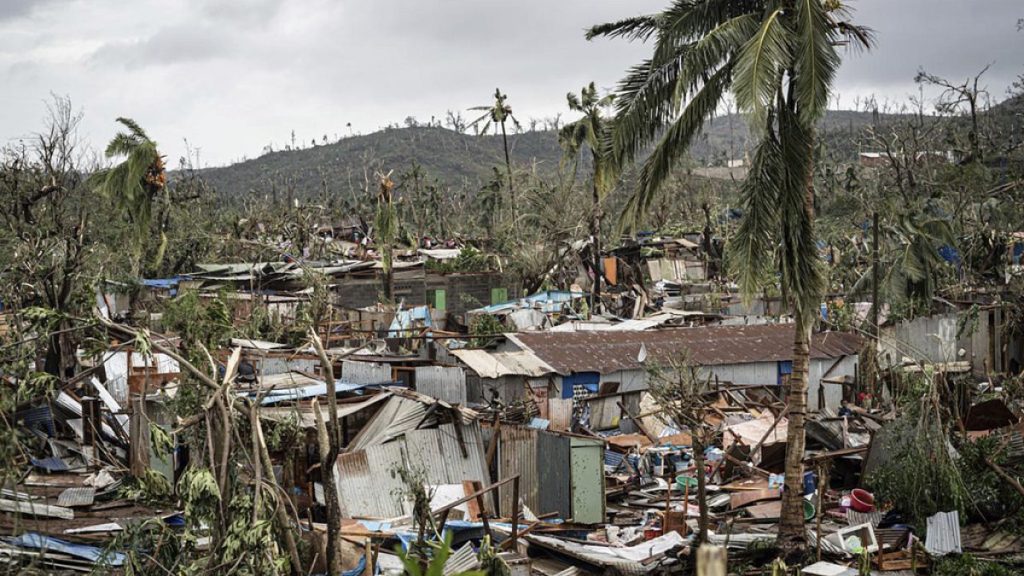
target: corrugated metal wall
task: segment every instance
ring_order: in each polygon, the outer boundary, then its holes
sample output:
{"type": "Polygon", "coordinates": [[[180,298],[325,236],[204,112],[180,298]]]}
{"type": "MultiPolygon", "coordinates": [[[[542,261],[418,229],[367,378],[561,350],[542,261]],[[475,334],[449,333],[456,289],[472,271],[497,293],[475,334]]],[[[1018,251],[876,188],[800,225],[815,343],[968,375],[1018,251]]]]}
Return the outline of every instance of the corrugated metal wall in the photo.
{"type": "Polygon", "coordinates": [[[404,444],[399,441],[358,451],[339,455],[337,462],[337,489],[340,508],[343,517],[395,518],[407,514],[411,508],[402,496],[403,486],[401,480],[390,473],[398,466],[405,465],[404,444]]]}
{"type": "Polygon", "coordinates": [[[565,399],[553,397],[549,397],[548,402],[548,415],[551,429],[561,431],[568,431],[572,425],[573,405],[573,399],[569,398],[565,399]]]}
{"type": "MultiPolygon", "coordinates": [[[[539,509],[538,475],[537,466],[537,430],[524,427],[502,427],[499,432],[498,465],[498,479],[504,479],[519,473],[520,497],[525,505],[535,512],[539,509]]],[[[511,483],[499,488],[500,511],[503,516],[511,513],[513,502],[512,497],[513,487],[511,483]]]]}
{"type": "Polygon", "coordinates": [[[564,464],[571,460],[570,438],[546,432],[539,432],[537,439],[537,452],[538,462],[543,463],[539,467],[539,488],[538,509],[531,509],[538,515],[557,511],[562,519],[570,518],[572,514],[571,501],[571,467],[564,464]]]}
{"type": "Polygon", "coordinates": [[[360,384],[386,384],[393,381],[391,367],[385,364],[351,361],[342,361],[342,369],[341,380],[349,383],[360,384]]]}
{"type": "Polygon", "coordinates": [[[464,481],[477,481],[486,486],[490,481],[484,461],[485,457],[481,432],[477,422],[462,427],[467,456],[462,455],[457,432],[453,424],[445,424],[437,428],[411,431],[393,442],[339,455],[337,463],[339,476],[337,488],[341,510],[345,517],[361,516],[375,518],[393,518],[411,513],[411,504],[403,499],[405,488],[400,478],[392,473],[400,466],[422,472],[425,483],[432,485],[460,484],[464,481]]]}
{"type": "Polygon", "coordinates": [[[415,367],[415,374],[416,390],[421,393],[444,401],[453,404],[466,404],[467,400],[466,374],[461,368],[455,367],[431,366],[415,367]]]}

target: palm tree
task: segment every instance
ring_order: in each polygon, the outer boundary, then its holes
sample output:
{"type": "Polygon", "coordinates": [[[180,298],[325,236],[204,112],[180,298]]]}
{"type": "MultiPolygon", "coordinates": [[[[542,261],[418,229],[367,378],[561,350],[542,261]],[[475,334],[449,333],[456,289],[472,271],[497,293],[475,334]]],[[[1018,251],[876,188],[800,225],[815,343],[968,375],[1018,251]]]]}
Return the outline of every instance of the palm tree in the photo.
{"type": "MultiPolygon", "coordinates": [[[[161,192],[166,191],[167,180],[163,158],[158,151],[157,145],[136,122],[131,119],[120,117],[115,120],[127,129],[116,134],[104,151],[107,159],[124,158],[120,163],[108,169],[99,171],[89,179],[96,190],[109,199],[124,213],[132,227],[133,273],[138,275],[142,256],[145,252],[152,216],[152,208],[154,201],[161,192]]],[[[161,243],[155,264],[159,264],[167,238],[161,230],[161,243]]]]}
{"type": "Polygon", "coordinates": [[[483,115],[470,123],[470,127],[479,128],[478,134],[484,135],[493,127],[496,132],[500,128],[506,165],[509,191],[511,201],[510,208],[514,219],[515,205],[515,195],[513,187],[513,178],[506,129],[506,122],[511,121],[516,129],[521,128],[518,120],[513,116],[511,107],[506,102],[508,97],[500,92],[500,88],[496,88],[494,96],[495,100],[493,105],[468,108],[474,111],[484,111],[483,115]]]}
{"type": "Polygon", "coordinates": [[[578,120],[563,127],[558,135],[568,158],[578,161],[580,150],[589,149],[593,163],[592,194],[593,207],[590,221],[593,256],[594,284],[592,295],[591,310],[595,313],[599,311],[601,300],[602,267],[600,233],[603,201],[609,187],[615,181],[612,158],[607,145],[607,135],[611,132],[610,120],[604,116],[604,112],[612,107],[614,99],[613,93],[599,98],[594,82],[583,88],[579,96],[574,93],[567,93],[568,105],[571,111],[584,114],[578,120]]]}
{"type": "Polygon", "coordinates": [[[745,295],[754,296],[776,266],[784,294],[793,310],[795,323],[793,370],[790,383],[788,443],[779,545],[788,552],[803,548],[802,470],[810,332],[824,286],[813,230],[813,172],[814,130],[829,101],[832,82],[841,60],[837,46],[848,42],[865,48],[871,44],[870,31],[848,23],[840,0],[676,0],[664,12],[597,26],[588,31],[588,37],[607,36],[654,42],[653,56],[630,69],[618,88],[615,125],[611,140],[612,152],[620,165],[634,161],[641,151],[654,146],[641,171],[637,188],[623,216],[633,225],[640,221],[655,195],[730,90],[739,109],[747,114],[758,145],[742,191],[744,218],[730,248],[730,259],[745,295]]]}

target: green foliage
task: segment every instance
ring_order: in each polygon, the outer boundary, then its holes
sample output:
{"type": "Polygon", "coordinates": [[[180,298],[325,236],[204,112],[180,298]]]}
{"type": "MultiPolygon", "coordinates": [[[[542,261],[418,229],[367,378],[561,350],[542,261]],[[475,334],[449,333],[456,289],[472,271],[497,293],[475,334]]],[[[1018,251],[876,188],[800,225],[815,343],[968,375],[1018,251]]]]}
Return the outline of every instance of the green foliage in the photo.
{"type": "MultiPolygon", "coordinates": [[[[888,459],[865,479],[866,485],[875,491],[876,501],[895,506],[907,516],[908,520],[924,530],[926,518],[938,512],[959,511],[961,518],[965,518],[971,498],[964,476],[953,454],[948,439],[948,431],[934,413],[925,396],[918,410],[905,410],[901,416],[886,427],[881,451],[888,459]]],[[[970,471],[971,477],[977,471],[970,471]]]]}
{"type": "MultiPolygon", "coordinates": [[[[122,162],[111,168],[99,171],[90,178],[90,183],[101,194],[113,202],[125,215],[132,226],[131,247],[137,258],[144,254],[152,218],[152,208],[158,194],[166,192],[166,175],[163,161],[156,144],[135,121],[127,118],[118,118],[117,122],[123,125],[127,130],[116,134],[105,149],[105,155],[108,159],[123,158],[122,162]]],[[[162,260],[163,249],[158,251],[162,260]]],[[[161,243],[166,240],[161,233],[161,243]]]]}
{"type": "MultiPolygon", "coordinates": [[[[396,547],[396,553],[401,559],[406,573],[410,576],[441,576],[445,574],[444,567],[451,553],[452,532],[448,531],[445,535],[443,541],[432,545],[432,554],[424,570],[420,558],[404,550],[400,546],[396,547]]],[[[481,571],[462,571],[453,576],[484,576],[485,572],[481,571]]]]}
{"type": "Polygon", "coordinates": [[[184,515],[186,522],[184,537],[186,541],[194,544],[198,537],[206,534],[209,526],[213,524],[219,512],[221,497],[217,482],[211,470],[190,466],[182,475],[178,482],[177,489],[184,506],[184,515]]]}
{"type": "Polygon", "coordinates": [[[174,490],[167,478],[157,471],[152,469],[147,469],[142,477],[130,477],[125,480],[118,492],[120,498],[140,502],[146,504],[167,504],[170,500],[174,490]]]}
{"type": "Polygon", "coordinates": [[[183,551],[188,548],[182,540],[178,531],[164,522],[161,517],[147,519],[140,523],[127,523],[124,527],[110,542],[105,549],[105,554],[97,564],[94,573],[101,574],[117,568],[109,565],[114,553],[123,553],[126,561],[120,568],[125,576],[156,576],[177,573],[169,570],[183,560],[183,551]]]}
{"type": "Polygon", "coordinates": [[[267,432],[266,441],[268,449],[273,452],[294,450],[299,444],[304,436],[304,432],[299,426],[298,418],[295,415],[291,414],[282,419],[275,422],[273,424],[267,432]]]}
{"type": "Polygon", "coordinates": [[[470,346],[477,347],[484,347],[495,341],[497,335],[505,333],[509,330],[502,321],[496,317],[486,313],[474,315],[470,321],[469,329],[471,337],[470,342],[470,346]]]}
{"type": "Polygon", "coordinates": [[[997,437],[991,436],[972,441],[960,441],[956,446],[959,456],[957,463],[961,476],[970,479],[970,507],[968,511],[986,522],[1000,520],[1001,529],[1024,534],[1024,498],[991,468],[986,461],[990,461],[1004,468],[1008,467],[1006,452],[1006,448],[997,437]]]}
{"type": "Polygon", "coordinates": [[[232,330],[231,314],[224,298],[218,297],[213,299],[203,298],[196,290],[185,290],[167,303],[164,310],[163,321],[165,327],[181,337],[186,347],[201,345],[208,347],[213,347],[222,342],[229,336],[232,330]]]}
{"type": "Polygon", "coordinates": [[[1017,572],[994,561],[978,558],[969,554],[957,556],[947,556],[936,561],[931,573],[934,576],[1011,576],[1017,572]]]}

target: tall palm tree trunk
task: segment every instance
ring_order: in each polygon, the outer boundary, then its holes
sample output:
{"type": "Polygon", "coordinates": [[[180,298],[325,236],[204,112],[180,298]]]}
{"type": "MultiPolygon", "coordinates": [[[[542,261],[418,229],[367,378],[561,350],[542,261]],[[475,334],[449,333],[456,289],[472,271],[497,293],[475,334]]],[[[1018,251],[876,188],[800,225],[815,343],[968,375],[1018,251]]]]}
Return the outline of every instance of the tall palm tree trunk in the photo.
{"type": "MultiPolygon", "coordinates": [[[[794,303],[794,337],[793,362],[788,401],[789,413],[784,481],[785,487],[782,504],[781,521],[778,540],[781,549],[793,552],[804,549],[806,542],[804,531],[803,490],[803,461],[806,444],[805,422],[807,410],[808,379],[811,331],[813,324],[813,309],[807,309],[799,300],[794,303]]],[[[803,208],[812,231],[814,220],[814,189],[813,185],[814,165],[814,137],[810,136],[808,153],[811,159],[808,164],[803,208]]]]}
{"type": "Polygon", "coordinates": [[[802,547],[804,543],[803,474],[803,460],[806,442],[805,433],[805,419],[807,408],[809,349],[811,323],[803,311],[798,308],[795,314],[793,360],[792,372],[789,383],[788,408],[787,447],[785,465],[785,488],[782,501],[781,522],[779,533],[779,545],[784,550],[791,550],[802,547]]]}

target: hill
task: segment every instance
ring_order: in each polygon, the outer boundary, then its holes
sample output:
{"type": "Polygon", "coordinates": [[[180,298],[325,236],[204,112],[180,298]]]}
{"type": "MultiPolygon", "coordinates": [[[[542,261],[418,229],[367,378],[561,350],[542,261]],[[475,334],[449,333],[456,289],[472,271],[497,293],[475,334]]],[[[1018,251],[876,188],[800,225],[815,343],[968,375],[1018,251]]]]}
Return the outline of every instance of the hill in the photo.
{"type": "MultiPolygon", "coordinates": [[[[257,158],[227,166],[200,170],[201,175],[223,195],[230,198],[252,193],[266,194],[276,190],[281,194],[290,188],[298,196],[318,193],[325,182],[330,189],[361,190],[367,173],[372,179],[374,169],[394,170],[396,174],[410,169],[415,161],[429,178],[435,178],[449,186],[475,190],[492,177],[494,168],[505,165],[500,135],[474,136],[439,127],[387,128],[372,134],[346,137],[334,143],[296,150],[269,152],[257,158]]],[[[537,162],[538,170],[555,171],[562,153],[555,133],[548,130],[509,135],[510,155],[517,166],[527,166],[537,162]]]]}
{"type": "MultiPolygon", "coordinates": [[[[396,174],[409,170],[415,161],[429,178],[435,178],[446,186],[472,192],[493,178],[493,168],[504,166],[501,136],[477,136],[456,132],[443,127],[421,127],[391,128],[370,134],[346,137],[334,143],[301,149],[271,152],[254,159],[223,167],[203,169],[200,174],[227,200],[252,194],[291,193],[297,196],[307,196],[319,193],[325,183],[329,190],[362,190],[365,176],[378,169],[394,170],[396,174]]],[[[726,114],[711,121],[690,152],[697,165],[724,165],[729,158],[742,158],[749,147],[750,137],[745,117],[726,114]]],[[[531,131],[509,135],[512,160],[516,166],[536,168],[541,174],[550,174],[557,170],[562,154],[555,131],[531,131]]],[[[829,147],[840,157],[853,158],[857,150],[856,140],[865,126],[880,119],[868,112],[830,111],[822,122],[821,133],[829,147]]]]}

